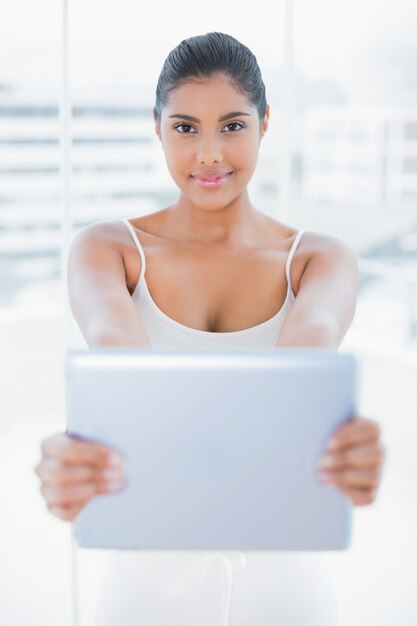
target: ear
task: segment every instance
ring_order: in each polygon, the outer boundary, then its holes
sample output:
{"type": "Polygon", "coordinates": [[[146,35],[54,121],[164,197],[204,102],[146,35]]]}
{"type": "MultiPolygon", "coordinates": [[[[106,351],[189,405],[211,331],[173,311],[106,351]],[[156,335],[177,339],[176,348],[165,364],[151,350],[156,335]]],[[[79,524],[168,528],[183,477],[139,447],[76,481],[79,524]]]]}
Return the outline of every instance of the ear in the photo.
{"type": "Polygon", "coordinates": [[[161,139],[161,137],[160,128],[157,122],[154,110],[152,110],[152,114],[155,126],[155,132],[159,139],[160,141],[161,139]]]}
{"type": "Polygon", "coordinates": [[[268,128],[270,112],[270,109],[269,104],[267,104],[264,118],[261,124],[261,138],[263,137],[266,132],[268,128]]]}

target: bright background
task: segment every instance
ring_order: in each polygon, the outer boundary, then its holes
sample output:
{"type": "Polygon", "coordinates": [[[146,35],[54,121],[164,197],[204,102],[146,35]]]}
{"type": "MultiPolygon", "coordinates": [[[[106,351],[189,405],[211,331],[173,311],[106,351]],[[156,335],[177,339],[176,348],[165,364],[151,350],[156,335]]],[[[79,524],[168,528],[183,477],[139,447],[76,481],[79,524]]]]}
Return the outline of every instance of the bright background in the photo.
{"type": "Polygon", "coordinates": [[[217,0],[204,12],[185,2],[159,2],[157,12],[132,0],[70,0],[67,26],[69,34],[69,97],[72,104],[70,149],[65,149],[62,98],[62,3],[52,0],[14,0],[0,26],[0,488],[2,492],[0,522],[0,623],[10,626],[69,626],[75,621],[71,558],[78,562],[79,625],[89,625],[101,574],[100,553],[71,552],[70,527],[47,513],[33,470],[42,438],[65,428],[64,348],[85,345],[72,319],[68,335],[66,283],[62,270],[69,236],[82,226],[97,220],[138,216],[166,206],[178,192],[170,178],[153,128],[151,112],[157,79],[165,57],[183,38],[216,30],[234,35],[255,53],[262,72],[271,109],[270,127],[262,143],[257,171],[250,184],[251,200],[260,210],[296,227],[331,234],[344,240],[358,255],[362,275],[356,317],[340,349],[355,353],[361,365],[360,414],[379,420],[388,452],[384,478],[376,503],[355,510],[353,543],[349,552],[329,555],[339,595],[344,626],[410,626],[416,624],[417,534],[416,388],[417,360],[417,72],[417,5],[411,1],[388,2],[281,0],[256,7],[229,7],[217,0]],[[65,178],[65,163],[71,163],[70,175],[65,178]]]}

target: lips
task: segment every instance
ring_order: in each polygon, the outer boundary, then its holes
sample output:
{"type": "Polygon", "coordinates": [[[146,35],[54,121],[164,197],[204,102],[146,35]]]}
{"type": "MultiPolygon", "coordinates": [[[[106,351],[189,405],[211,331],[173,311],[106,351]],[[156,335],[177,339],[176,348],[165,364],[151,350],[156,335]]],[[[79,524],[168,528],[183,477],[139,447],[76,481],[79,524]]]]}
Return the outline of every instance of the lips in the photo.
{"type": "Polygon", "coordinates": [[[198,173],[191,175],[194,178],[205,181],[212,182],[218,179],[233,173],[232,171],[223,171],[225,172],[207,173],[198,173]]]}
{"type": "Polygon", "coordinates": [[[220,187],[224,184],[230,179],[234,172],[228,172],[224,174],[208,177],[204,177],[193,175],[191,177],[197,185],[198,185],[202,188],[209,189],[215,189],[220,187]]]}

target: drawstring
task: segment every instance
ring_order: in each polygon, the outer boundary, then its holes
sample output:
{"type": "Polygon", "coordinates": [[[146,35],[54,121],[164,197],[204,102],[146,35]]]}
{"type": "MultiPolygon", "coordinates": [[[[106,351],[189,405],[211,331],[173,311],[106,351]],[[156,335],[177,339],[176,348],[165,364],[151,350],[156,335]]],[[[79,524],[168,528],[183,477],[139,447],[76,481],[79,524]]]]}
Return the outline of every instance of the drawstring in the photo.
{"type": "Polygon", "coordinates": [[[225,567],[228,580],[228,587],[225,605],[223,615],[223,622],[222,626],[228,626],[230,615],[231,596],[233,581],[233,573],[245,568],[247,563],[245,555],[241,552],[219,552],[211,553],[203,557],[191,565],[178,577],[172,582],[168,589],[169,593],[174,596],[179,595],[186,585],[194,580],[201,584],[205,580],[209,566],[215,560],[220,560],[225,567]]]}

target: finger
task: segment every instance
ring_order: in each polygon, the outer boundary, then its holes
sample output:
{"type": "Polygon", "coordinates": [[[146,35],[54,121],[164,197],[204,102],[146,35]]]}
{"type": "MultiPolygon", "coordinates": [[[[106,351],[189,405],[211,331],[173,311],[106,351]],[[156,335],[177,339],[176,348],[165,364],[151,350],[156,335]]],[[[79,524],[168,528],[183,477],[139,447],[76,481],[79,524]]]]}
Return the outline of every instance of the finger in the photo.
{"type": "Polygon", "coordinates": [[[110,464],[117,465],[117,458],[121,459],[120,455],[110,448],[98,443],[80,439],[70,436],[65,433],[59,433],[43,441],[41,447],[44,457],[59,457],[62,461],[72,464],[83,464],[103,467],[110,464]]]}
{"type": "Polygon", "coordinates": [[[81,507],[77,506],[66,507],[64,506],[54,506],[50,505],[52,506],[48,506],[48,510],[53,514],[63,520],[68,521],[73,521],[81,510],[81,507]]]}
{"type": "Polygon", "coordinates": [[[348,489],[343,489],[343,494],[354,504],[358,506],[363,506],[372,504],[376,499],[376,491],[372,490],[348,489]]]}
{"type": "Polygon", "coordinates": [[[375,489],[379,486],[381,479],[381,472],[374,470],[344,470],[340,471],[326,471],[330,483],[342,487],[350,488],[375,489]]]}
{"type": "MultiPolygon", "coordinates": [[[[104,479],[103,473],[103,469],[95,466],[87,465],[78,466],[69,464],[63,464],[57,458],[47,457],[37,466],[35,470],[37,474],[45,484],[54,484],[63,486],[71,484],[84,483],[98,483],[104,479]]],[[[115,475],[117,476],[123,472],[115,469],[115,475]]]]}
{"type": "Polygon", "coordinates": [[[353,419],[339,427],[333,434],[329,443],[328,449],[332,450],[339,450],[356,444],[360,442],[366,442],[370,443],[378,440],[380,436],[381,432],[380,426],[374,421],[367,419],[358,417],[353,419]]]}
{"type": "Polygon", "coordinates": [[[58,487],[52,484],[42,484],[40,490],[49,507],[61,507],[76,506],[83,507],[88,501],[92,497],[97,494],[97,485],[89,483],[75,488],[66,488],[58,487]]]}
{"type": "Polygon", "coordinates": [[[41,484],[41,492],[45,499],[50,505],[63,506],[76,505],[83,506],[94,496],[103,493],[120,490],[124,484],[123,479],[112,482],[104,481],[100,483],[86,483],[75,485],[71,485],[64,487],[59,487],[52,484],[41,484]]]}
{"type": "Polygon", "coordinates": [[[321,459],[319,465],[319,469],[326,469],[355,468],[357,467],[366,468],[376,467],[382,465],[385,455],[385,448],[379,443],[376,444],[343,448],[337,451],[330,453],[326,453],[321,459]]]}

